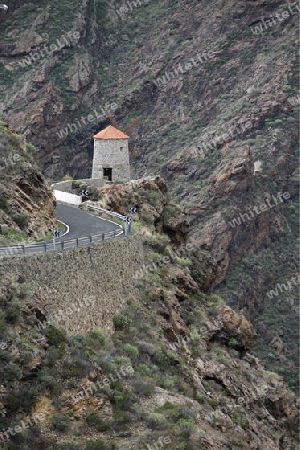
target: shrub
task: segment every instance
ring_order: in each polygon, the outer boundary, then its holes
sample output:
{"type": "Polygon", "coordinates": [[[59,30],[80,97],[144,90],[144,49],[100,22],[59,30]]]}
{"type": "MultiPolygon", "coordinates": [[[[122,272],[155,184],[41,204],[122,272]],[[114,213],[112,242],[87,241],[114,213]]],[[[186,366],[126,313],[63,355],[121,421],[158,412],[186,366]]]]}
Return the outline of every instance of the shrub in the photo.
{"type": "Polygon", "coordinates": [[[124,345],[124,351],[132,357],[137,357],[139,355],[139,351],[137,347],[132,345],[128,343],[124,345]]]}
{"type": "Polygon", "coordinates": [[[49,450],[82,450],[82,446],[81,444],[77,444],[73,442],[67,441],[63,441],[65,442],[60,442],[55,444],[55,447],[53,446],[50,447],[49,450]]]}
{"type": "Polygon", "coordinates": [[[152,203],[156,204],[159,199],[160,199],[160,195],[159,192],[155,191],[148,191],[146,196],[150,203],[152,203]]]}
{"type": "Polygon", "coordinates": [[[170,239],[166,234],[155,234],[148,243],[159,253],[163,253],[163,252],[168,244],[169,244],[171,240],[170,239]]]}
{"type": "Polygon", "coordinates": [[[86,446],[85,449],[86,450],[117,450],[118,447],[117,447],[115,443],[107,443],[100,439],[99,440],[93,441],[89,441],[86,446]]]}
{"type": "Polygon", "coordinates": [[[3,196],[0,196],[0,209],[1,209],[6,212],[8,212],[9,208],[7,201],[3,196]]]}
{"type": "Polygon", "coordinates": [[[37,400],[37,394],[32,388],[27,388],[26,390],[22,389],[18,390],[19,391],[10,392],[5,399],[5,403],[7,407],[8,413],[16,413],[21,407],[26,413],[30,413],[37,400]]]}
{"type": "Polygon", "coordinates": [[[115,358],[115,362],[114,367],[118,370],[123,367],[130,366],[132,366],[130,357],[125,356],[119,356],[115,358]]]}
{"type": "Polygon", "coordinates": [[[51,325],[50,324],[45,333],[50,345],[57,347],[60,347],[66,340],[66,336],[64,332],[51,325]]]}
{"type": "Polygon", "coordinates": [[[138,367],[138,372],[143,376],[150,376],[152,375],[152,371],[150,367],[145,364],[140,364],[138,367]]]}
{"type": "Polygon", "coordinates": [[[179,409],[179,411],[180,417],[184,419],[189,419],[193,421],[195,421],[197,416],[196,412],[192,409],[187,406],[184,406],[179,409]]]}
{"type": "Polygon", "coordinates": [[[64,353],[63,349],[51,348],[49,348],[46,355],[45,362],[45,366],[48,367],[53,367],[57,361],[63,357],[64,353]]]}
{"type": "Polygon", "coordinates": [[[162,254],[155,252],[150,252],[149,256],[151,260],[155,261],[156,262],[161,260],[162,258],[162,254]]]}
{"type": "Polygon", "coordinates": [[[211,406],[213,407],[217,407],[219,403],[217,399],[210,398],[208,401],[211,406]]]}
{"type": "Polygon", "coordinates": [[[113,317],[113,322],[116,330],[128,330],[130,327],[132,323],[132,321],[129,316],[123,315],[118,315],[113,317]]]}
{"type": "Polygon", "coordinates": [[[92,426],[101,432],[108,431],[110,428],[110,424],[109,422],[105,422],[101,416],[99,412],[94,411],[94,412],[89,413],[86,418],[86,423],[87,421],[88,425],[92,426]]]}
{"type": "Polygon", "coordinates": [[[89,332],[88,333],[86,337],[86,340],[87,344],[95,350],[99,350],[104,347],[105,341],[105,337],[102,330],[98,329],[96,329],[89,332]]]}
{"type": "Polygon", "coordinates": [[[3,366],[3,362],[7,362],[10,361],[11,356],[10,352],[6,350],[2,350],[1,352],[0,350],[0,370],[2,371],[3,366]]]}
{"type": "MultiPolygon", "coordinates": [[[[154,356],[156,353],[156,348],[154,344],[149,342],[144,341],[140,341],[137,343],[141,353],[145,353],[151,356],[154,356]]],[[[149,369],[147,365],[141,364],[140,367],[144,366],[148,369],[149,369]]],[[[148,324],[145,324],[144,328],[146,329],[146,325],[148,324]]],[[[141,372],[140,372],[141,374],[143,373],[141,372]]],[[[157,371],[157,368],[156,369],[157,371]]],[[[146,374],[147,376],[147,373],[146,374]]]]}
{"type": "Polygon", "coordinates": [[[187,440],[195,429],[195,422],[191,419],[180,419],[178,423],[179,424],[182,435],[187,440]]]}
{"type": "Polygon", "coordinates": [[[5,373],[4,373],[6,382],[7,381],[11,381],[18,380],[21,378],[22,372],[19,366],[13,363],[14,362],[9,362],[9,363],[5,368],[5,373]]]}
{"type": "Polygon", "coordinates": [[[5,321],[11,324],[17,324],[20,318],[20,311],[16,308],[12,306],[8,308],[5,313],[5,321]]]}
{"type": "Polygon", "coordinates": [[[61,375],[63,379],[66,379],[74,377],[75,378],[82,378],[86,373],[86,369],[84,364],[81,360],[77,359],[75,359],[70,362],[63,367],[61,375]]]}
{"type": "Polygon", "coordinates": [[[7,429],[10,425],[10,420],[8,418],[0,417],[0,433],[1,433],[7,429]]]}
{"type": "Polygon", "coordinates": [[[224,366],[230,367],[232,363],[231,361],[226,355],[222,354],[218,354],[217,358],[218,362],[221,362],[219,363],[226,365],[224,366]]]}
{"type": "Polygon", "coordinates": [[[151,225],[154,221],[154,219],[152,215],[144,215],[143,218],[143,220],[146,224],[151,225]]]}
{"type": "Polygon", "coordinates": [[[128,411],[132,409],[132,406],[134,402],[134,398],[130,389],[124,389],[122,392],[114,393],[111,399],[111,402],[114,406],[115,411],[117,410],[128,411]]]}
{"type": "Polygon", "coordinates": [[[167,375],[163,375],[161,381],[159,385],[164,388],[167,389],[172,389],[174,386],[176,382],[176,377],[174,376],[167,375]]]}
{"type": "Polygon", "coordinates": [[[239,347],[239,343],[236,338],[231,337],[228,342],[228,346],[232,348],[236,348],[239,347]]]}
{"type": "Polygon", "coordinates": [[[177,362],[176,357],[171,352],[167,352],[163,349],[159,349],[155,355],[154,358],[154,362],[162,371],[166,371],[167,370],[172,366],[176,366],[177,362]]]}
{"type": "Polygon", "coordinates": [[[141,379],[142,378],[135,380],[133,383],[133,388],[135,393],[141,396],[149,397],[150,396],[154,393],[155,389],[155,382],[153,379],[149,378],[141,379]]]}
{"type": "MultiPolygon", "coordinates": [[[[165,217],[168,218],[174,217],[176,215],[177,211],[175,206],[169,204],[165,206],[164,211],[165,217]]],[[[176,192],[179,193],[180,193],[180,192],[176,192]]],[[[178,191],[178,189],[176,190],[178,191]]]]}
{"type": "Polygon", "coordinates": [[[18,293],[18,297],[21,299],[22,299],[26,298],[28,293],[30,289],[30,285],[25,283],[23,283],[19,285],[18,293]]]}
{"type": "Polygon", "coordinates": [[[54,414],[52,418],[52,423],[53,427],[59,431],[64,431],[68,428],[70,420],[70,418],[68,415],[64,414],[54,414]]]}
{"type": "Polygon", "coordinates": [[[28,226],[29,220],[29,216],[26,214],[20,213],[22,214],[16,214],[11,217],[21,230],[25,230],[28,226]]]}
{"type": "Polygon", "coordinates": [[[181,267],[187,267],[191,265],[192,265],[192,261],[190,259],[186,258],[177,258],[176,261],[181,267]]]}
{"type": "Polygon", "coordinates": [[[83,185],[83,181],[81,180],[73,180],[72,183],[72,189],[80,188],[83,185]]]}
{"type": "Polygon", "coordinates": [[[44,374],[40,374],[39,378],[41,382],[43,387],[51,392],[51,394],[58,395],[62,392],[62,387],[60,383],[57,379],[50,375],[44,374]]]}
{"type": "Polygon", "coordinates": [[[155,413],[150,413],[146,419],[146,422],[149,427],[154,430],[163,430],[167,428],[168,428],[168,423],[163,414],[155,413]]]}
{"type": "Polygon", "coordinates": [[[149,281],[150,279],[153,283],[154,284],[160,285],[161,281],[161,279],[159,275],[155,273],[149,273],[148,275],[149,281]]]}
{"type": "Polygon", "coordinates": [[[129,423],[131,418],[130,413],[126,411],[123,411],[118,409],[113,412],[114,425],[117,429],[119,425],[120,425],[129,423]]]}
{"type": "Polygon", "coordinates": [[[196,396],[196,400],[201,404],[205,403],[207,399],[206,395],[202,394],[201,392],[197,392],[196,396]]]}
{"type": "Polygon", "coordinates": [[[9,450],[9,448],[7,444],[4,444],[4,446],[0,448],[0,450],[9,450]]]}
{"type": "Polygon", "coordinates": [[[224,305],[224,299],[218,295],[216,294],[211,294],[208,298],[209,305],[214,306],[220,305],[224,305]]]}

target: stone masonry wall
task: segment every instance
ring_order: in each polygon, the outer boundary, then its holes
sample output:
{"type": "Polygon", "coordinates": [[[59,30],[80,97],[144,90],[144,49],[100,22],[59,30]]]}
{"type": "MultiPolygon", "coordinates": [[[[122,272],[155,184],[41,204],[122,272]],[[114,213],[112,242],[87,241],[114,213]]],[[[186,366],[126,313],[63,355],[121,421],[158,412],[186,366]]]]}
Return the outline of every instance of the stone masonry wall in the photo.
{"type": "Polygon", "coordinates": [[[126,238],[117,238],[103,242],[99,242],[86,247],[70,249],[63,252],[50,252],[38,254],[1,258],[0,263],[0,279],[21,275],[25,278],[25,282],[30,284],[34,292],[39,293],[46,303],[46,307],[49,314],[47,320],[52,319],[54,324],[66,328],[70,334],[85,332],[96,326],[110,332],[113,326],[112,318],[126,303],[129,297],[136,293],[132,280],[135,272],[143,266],[143,245],[134,235],[126,238]]]}
{"type": "Polygon", "coordinates": [[[121,181],[128,181],[131,179],[130,174],[129,154],[128,145],[128,139],[115,139],[111,140],[103,139],[94,139],[94,154],[93,161],[92,178],[102,178],[103,174],[103,168],[112,168],[112,182],[121,181]],[[123,146],[123,150],[119,149],[123,146]]]}

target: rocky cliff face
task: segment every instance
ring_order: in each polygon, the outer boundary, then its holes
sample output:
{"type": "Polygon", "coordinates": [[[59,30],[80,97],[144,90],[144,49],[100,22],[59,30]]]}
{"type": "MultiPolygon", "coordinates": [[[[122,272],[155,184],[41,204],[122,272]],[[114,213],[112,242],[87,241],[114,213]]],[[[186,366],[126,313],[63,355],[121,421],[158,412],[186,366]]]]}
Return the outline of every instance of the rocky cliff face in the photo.
{"type": "Polygon", "coordinates": [[[0,187],[1,191],[0,208],[0,222],[2,225],[2,230],[1,243],[7,245],[12,239],[25,240],[29,236],[32,238],[39,238],[46,237],[55,226],[54,198],[48,183],[37,167],[34,161],[35,149],[32,145],[28,144],[25,137],[17,134],[8,128],[7,124],[0,122],[0,151],[1,157],[0,162],[1,180],[0,187]]]}
{"type": "Polygon", "coordinates": [[[288,286],[288,281],[297,275],[296,252],[299,177],[296,172],[297,123],[299,106],[298,87],[298,67],[296,59],[298,6],[277,1],[165,1],[138,2],[134,5],[121,1],[94,2],[90,0],[62,1],[59,5],[49,5],[47,1],[20,2],[15,0],[0,24],[1,114],[39,148],[38,161],[49,178],[60,178],[68,172],[74,177],[89,177],[91,172],[92,142],[90,136],[109,123],[107,112],[114,113],[121,127],[136,123],[129,133],[137,154],[132,160],[136,178],[161,174],[188,215],[192,232],[199,246],[211,252],[217,260],[219,271],[214,285],[230,305],[239,309],[254,322],[259,335],[257,352],[267,363],[281,371],[283,366],[287,367],[285,374],[295,387],[295,365],[297,360],[294,334],[298,328],[295,318],[297,310],[296,289],[283,288],[271,300],[267,294],[280,283],[288,286]],[[273,195],[289,192],[289,198],[274,205],[273,195]]]}
{"type": "MultiPolygon", "coordinates": [[[[27,284],[25,277],[18,274],[12,279],[3,279],[0,294],[0,301],[2,312],[0,334],[3,365],[1,374],[0,407],[2,418],[1,441],[9,441],[11,450],[37,448],[48,449],[89,450],[99,448],[106,450],[123,450],[151,448],[159,445],[168,450],[226,449],[230,448],[283,450],[297,448],[297,418],[296,399],[278,374],[266,371],[251,353],[256,336],[253,325],[241,314],[226,306],[222,298],[212,292],[217,275],[217,264],[207,252],[199,249],[182,226],[181,213],[168,197],[165,183],[159,177],[99,189],[99,199],[96,204],[109,207],[119,199],[119,211],[125,214],[134,200],[139,210],[134,216],[134,231],[144,242],[145,264],[139,268],[130,281],[133,287],[125,307],[119,310],[117,304],[113,333],[106,335],[99,329],[71,336],[51,324],[47,307],[48,300],[41,289],[39,294],[27,284]],[[25,431],[19,425],[28,423],[29,418],[35,418],[36,424],[25,431]],[[176,208],[171,227],[167,219],[171,208],[176,208]],[[14,431],[18,425],[21,430],[12,435],[7,429],[14,431]],[[157,233],[158,227],[166,233],[157,233]]],[[[76,295],[76,307],[81,308],[86,298],[76,295]]]]}
{"type": "Polygon", "coordinates": [[[147,177],[143,179],[135,180],[125,184],[115,185],[107,185],[102,188],[97,189],[97,193],[93,196],[98,199],[96,204],[102,208],[118,212],[125,216],[131,215],[134,221],[140,221],[146,225],[153,224],[153,232],[166,233],[177,245],[185,243],[187,234],[190,230],[187,219],[183,212],[172,200],[169,195],[167,185],[161,177],[147,177]],[[137,209],[134,214],[130,211],[133,207],[137,209]]]}

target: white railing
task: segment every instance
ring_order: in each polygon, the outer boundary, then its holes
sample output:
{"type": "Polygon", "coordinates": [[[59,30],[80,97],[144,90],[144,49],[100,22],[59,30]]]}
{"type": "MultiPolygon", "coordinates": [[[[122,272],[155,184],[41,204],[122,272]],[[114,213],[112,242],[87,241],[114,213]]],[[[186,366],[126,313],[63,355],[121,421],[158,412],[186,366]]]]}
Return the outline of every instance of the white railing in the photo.
{"type": "Polygon", "coordinates": [[[118,218],[118,219],[123,221],[125,225],[121,227],[121,225],[115,222],[114,223],[118,225],[122,228],[125,236],[127,236],[131,231],[131,217],[127,216],[124,216],[116,212],[108,210],[106,210],[102,208],[93,206],[94,205],[87,204],[87,208],[90,210],[96,211],[102,215],[107,215],[111,217],[113,222],[113,218],[118,218]]]}
{"type": "Polygon", "coordinates": [[[125,222],[127,221],[127,216],[124,216],[116,212],[111,211],[103,209],[104,208],[96,207],[92,205],[87,204],[88,209],[98,211],[103,214],[106,214],[112,217],[116,217],[125,222]]]}

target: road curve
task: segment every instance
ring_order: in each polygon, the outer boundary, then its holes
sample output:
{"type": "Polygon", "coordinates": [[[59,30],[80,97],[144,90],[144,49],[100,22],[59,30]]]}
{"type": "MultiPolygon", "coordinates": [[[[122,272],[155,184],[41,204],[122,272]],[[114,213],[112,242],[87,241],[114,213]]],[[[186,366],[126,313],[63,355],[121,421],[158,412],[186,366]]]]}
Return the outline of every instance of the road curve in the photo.
{"type": "Polygon", "coordinates": [[[69,226],[69,232],[61,238],[57,238],[58,242],[60,239],[65,240],[83,237],[116,230],[120,230],[120,227],[116,224],[112,222],[102,219],[85,211],[83,211],[78,208],[63,204],[58,203],[56,209],[56,218],[69,226]]]}
{"type": "Polygon", "coordinates": [[[113,222],[98,217],[74,207],[64,204],[58,203],[56,209],[56,218],[61,221],[69,227],[69,232],[60,237],[54,239],[56,240],[21,245],[19,244],[9,247],[0,247],[0,256],[13,256],[18,254],[31,253],[36,253],[57,250],[61,250],[89,244],[96,241],[103,240],[118,236],[123,233],[122,228],[113,222]]]}

